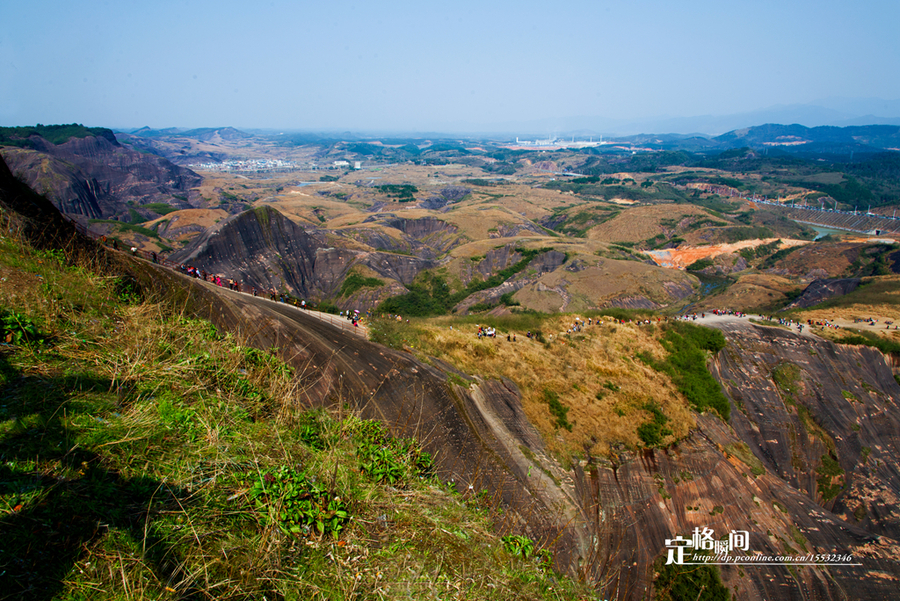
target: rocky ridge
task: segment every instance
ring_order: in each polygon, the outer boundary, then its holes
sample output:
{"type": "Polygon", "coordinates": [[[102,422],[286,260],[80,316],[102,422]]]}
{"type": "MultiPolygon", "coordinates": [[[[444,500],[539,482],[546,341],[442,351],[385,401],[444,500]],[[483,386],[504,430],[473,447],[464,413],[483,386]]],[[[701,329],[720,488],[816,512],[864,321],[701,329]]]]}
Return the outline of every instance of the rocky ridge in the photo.
{"type": "MultiPolygon", "coordinates": [[[[278,347],[303,376],[302,402],[320,405],[348,401],[365,416],[385,421],[397,435],[420,437],[437,458],[439,475],[463,491],[485,490],[499,507],[498,528],[526,534],[553,549],[558,568],[595,580],[606,598],[639,599],[652,595],[653,564],[665,557],[666,540],[689,535],[694,528],[711,528],[718,537],[733,530],[748,532],[748,551],[769,554],[852,554],[856,564],[831,567],[765,565],[721,568],[724,581],[739,599],[803,599],[892,598],[900,577],[896,511],[899,389],[883,357],[872,349],[842,346],[740,321],[718,323],[729,343],[711,365],[733,402],[731,426],[711,415],[696,415],[697,427],[689,436],[670,448],[616,452],[608,457],[585,457],[565,467],[545,451],[541,438],[523,414],[516,384],[468,377],[436,359],[428,366],[405,352],[391,350],[344,333],[292,307],[235,293],[138,261],[133,272],[148,288],[183,298],[186,311],[211,319],[221,327],[248,332],[258,348],[278,347]],[[831,452],[844,475],[818,470],[831,452]]],[[[10,193],[1,197],[14,210],[25,209],[10,177],[10,193]]]]}
{"type": "Polygon", "coordinates": [[[158,202],[178,208],[199,208],[199,199],[192,199],[191,189],[201,184],[200,176],[161,157],[142,153],[121,146],[114,137],[94,136],[72,139],[57,146],[37,136],[31,136],[29,148],[1,147],[0,153],[14,175],[34,190],[50,199],[63,213],[94,219],[110,219],[132,221],[132,210],[145,219],[156,217],[155,213],[140,206],[158,202]]]}

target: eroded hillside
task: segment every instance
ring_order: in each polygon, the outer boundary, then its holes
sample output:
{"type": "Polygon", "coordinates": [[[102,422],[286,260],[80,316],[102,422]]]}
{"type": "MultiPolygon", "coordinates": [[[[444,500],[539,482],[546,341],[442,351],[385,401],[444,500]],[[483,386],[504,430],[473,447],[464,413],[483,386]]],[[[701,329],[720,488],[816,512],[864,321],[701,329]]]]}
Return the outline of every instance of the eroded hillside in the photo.
{"type": "MultiPolygon", "coordinates": [[[[179,307],[246,336],[261,349],[274,348],[299,374],[297,391],[304,402],[339,408],[345,404],[385,422],[398,436],[417,435],[434,455],[438,474],[465,494],[484,495],[499,528],[524,533],[554,550],[558,567],[597,583],[606,598],[639,599],[652,594],[656,562],[665,557],[665,540],[709,527],[719,536],[732,530],[747,531],[749,551],[768,554],[835,553],[853,555],[856,564],[826,568],[766,566],[725,567],[721,571],[725,583],[741,599],[799,598],[804,599],[889,598],[897,587],[898,559],[895,555],[897,520],[889,496],[897,490],[896,447],[898,387],[881,355],[751,325],[746,320],[722,321],[726,344],[714,363],[732,400],[726,407],[700,414],[690,408],[690,394],[666,380],[665,360],[683,349],[661,343],[668,329],[661,324],[610,323],[609,316],[593,315],[588,327],[561,317],[532,323],[533,340],[522,334],[525,323],[501,330],[498,338],[478,339],[473,321],[421,325],[421,340],[429,339],[441,353],[437,359],[427,349],[393,350],[344,333],[298,309],[213,286],[148,263],[130,261],[135,277],[150,289],[179,298],[179,307]],[[594,404],[632,419],[611,432],[606,419],[588,415],[594,404]],[[757,415],[751,415],[750,400],[731,391],[752,391],[757,415]],[[591,434],[606,437],[606,445],[589,446],[591,434]],[[503,334],[518,334],[515,343],[503,334]]],[[[402,346],[405,323],[394,322],[402,346]]],[[[407,346],[419,345],[410,335],[407,346]]]]}

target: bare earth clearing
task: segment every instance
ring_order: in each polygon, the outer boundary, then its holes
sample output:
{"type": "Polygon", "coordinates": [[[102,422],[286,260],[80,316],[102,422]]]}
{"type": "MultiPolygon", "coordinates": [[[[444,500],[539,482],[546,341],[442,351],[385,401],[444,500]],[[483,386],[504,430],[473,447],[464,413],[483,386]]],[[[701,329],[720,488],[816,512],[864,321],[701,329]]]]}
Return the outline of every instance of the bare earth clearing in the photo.
{"type": "Polygon", "coordinates": [[[781,244],[778,248],[785,248],[810,244],[808,240],[796,240],[788,239],[768,238],[766,239],[746,240],[730,244],[723,244],[695,247],[682,246],[675,249],[645,251],[659,266],[683,269],[701,259],[710,258],[724,254],[733,253],[746,248],[754,248],[780,240],[781,244]]]}

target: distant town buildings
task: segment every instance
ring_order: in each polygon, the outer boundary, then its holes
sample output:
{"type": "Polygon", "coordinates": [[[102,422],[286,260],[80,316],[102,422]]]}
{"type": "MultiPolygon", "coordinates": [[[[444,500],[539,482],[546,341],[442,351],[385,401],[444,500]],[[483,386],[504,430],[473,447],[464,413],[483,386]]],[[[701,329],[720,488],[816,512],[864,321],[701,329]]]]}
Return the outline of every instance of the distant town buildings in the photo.
{"type": "Polygon", "coordinates": [[[599,141],[595,142],[591,137],[588,141],[575,141],[574,137],[571,141],[562,140],[552,137],[545,140],[521,140],[517,137],[515,143],[504,146],[515,149],[529,149],[552,150],[568,148],[584,148],[600,146],[605,144],[601,136],[599,141]]]}
{"type": "Polygon", "coordinates": [[[208,163],[188,164],[189,168],[207,171],[224,172],[250,172],[254,173],[282,171],[291,171],[302,167],[294,162],[278,159],[254,159],[252,160],[231,160],[218,163],[208,163]]]}

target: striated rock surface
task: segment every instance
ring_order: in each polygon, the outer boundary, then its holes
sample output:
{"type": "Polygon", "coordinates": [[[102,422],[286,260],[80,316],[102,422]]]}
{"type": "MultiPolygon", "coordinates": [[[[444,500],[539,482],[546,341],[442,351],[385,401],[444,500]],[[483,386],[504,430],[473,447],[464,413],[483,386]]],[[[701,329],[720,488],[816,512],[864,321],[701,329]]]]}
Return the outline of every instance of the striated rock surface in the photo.
{"type": "Polygon", "coordinates": [[[394,237],[388,231],[372,228],[349,228],[341,231],[346,235],[351,235],[355,238],[378,250],[396,251],[412,253],[421,258],[433,259],[445,254],[464,240],[456,226],[434,217],[425,217],[417,219],[399,218],[389,212],[367,218],[363,223],[379,224],[397,231],[398,236],[394,237]]]}
{"type": "Polygon", "coordinates": [[[121,146],[110,133],[109,137],[99,136],[73,139],[58,146],[34,135],[29,140],[31,148],[3,147],[0,152],[14,174],[34,190],[50,199],[62,212],[92,218],[130,220],[130,208],[148,219],[157,216],[149,210],[139,209],[140,205],[161,202],[179,208],[192,208],[190,189],[201,184],[200,176],[161,157],[145,154],[121,146]],[[129,207],[129,202],[138,208],[129,207]]]}
{"type": "MultiPolygon", "coordinates": [[[[433,267],[433,262],[413,256],[359,251],[330,246],[326,234],[315,230],[306,230],[270,206],[264,206],[230,217],[207,230],[186,248],[173,254],[171,260],[192,265],[208,272],[236,280],[261,290],[284,290],[302,298],[324,298],[334,295],[353,265],[361,264],[383,277],[407,286],[422,269],[433,267]]],[[[366,310],[381,300],[385,291],[400,293],[406,288],[394,286],[356,301],[354,308],[366,310]],[[358,304],[363,300],[370,304],[358,304]]]]}
{"type": "Polygon", "coordinates": [[[313,237],[273,208],[266,206],[231,217],[208,229],[189,246],[171,256],[171,260],[189,264],[213,274],[219,274],[263,290],[282,289],[286,288],[302,296],[309,296],[317,287],[317,279],[314,271],[317,258],[317,250],[325,246],[324,240],[313,237]]]}
{"type": "Polygon", "coordinates": [[[888,599],[900,582],[897,492],[900,488],[896,458],[900,447],[900,390],[882,356],[872,349],[841,346],[775,329],[754,327],[746,323],[722,324],[728,344],[710,366],[733,402],[730,425],[711,415],[697,416],[697,430],[670,449],[620,453],[610,460],[589,458],[575,470],[578,489],[593,521],[598,543],[581,569],[597,578],[609,598],[642,599],[652,596],[653,561],[665,561],[665,541],[679,535],[689,538],[695,528],[711,528],[718,539],[734,530],[749,532],[749,555],[853,555],[853,564],[828,567],[767,565],[721,567],[722,578],[737,599],[888,599]],[[773,377],[783,365],[799,366],[794,378],[773,377]],[[835,458],[841,472],[822,470],[823,455],[835,458]]]}
{"type": "Polygon", "coordinates": [[[259,344],[279,346],[298,365],[317,365],[303,391],[315,404],[334,397],[355,403],[365,415],[385,420],[398,435],[419,434],[438,458],[440,476],[455,481],[462,491],[486,489],[503,511],[496,519],[501,531],[521,532],[551,547],[559,568],[596,581],[604,599],[652,599],[654,562],[666,560],[666,540],[690,536],[695,528],[711,528],[716,539],[738,530],[748,534],[746,555],[853,555],[853,564],[828,567],[768,565],[724,566],[720,574],[736,599],[756,601],[779,599],[889,599],[900,584],[896,507],[898,415],[896,405],[900,390],[880,356],[869,349],[837,346],[747,324],[722,325],[729,345],[715,359],[712,367],[733,400],[731,425],[712,415],[699,415],[692,434],[667,450],[619,451],[610,458],[587,457],[567,469],[546,453],[538,435],[523,415],[515,383],[476,380],[464,388],[447,380],[453,369],[437,360],[427,366],[415,358],[341,333],[288,307],[215,289],[219,298],[208,311],[220,323],[253,323],[259,344]],[[836,498],[824,500],[810,477],[830,435],[846,479],[836,498]],[[813,388],[796,392],[796,406],[783,402],[770,370],[785,361],[803,364],[813,388]],[[801,405],[818,421],[823,432],[803,428],[801,405]],[[858,361],[868,365],[852,383],[847,375],[858,361]],[[866,516],[847,514],[859,501],[866,502],[866,516]],[[840,391],[858,393],[862,401],[849,401],[840,391]],[[871,449],[863,462],[863,445],[871,449]],[[793,463],[797,454],[806,467],[793,463]]]}
{"type": "Polygon", "coordinates": [[[765,468],[824,508],[832,511],[848,523],[863,527],[871,532],[900,540],[900,471],[896,457],[900,456],[900,390],[883,355],[873,348],[840,346],[824,340],[803,337],[777,328],[757,328],[752,332],[737,330],[728,333],[729,345],[717,358],[713,370],[739,410],[732,413],[732,427],[756,453],[765,468]]]}
{"type": "MultiPolygon", "coordinates": [[[[554,271],[567,261],[566,254],[558,251],[552,250],[536,255],[528,264],[523,272],[494,287],[476,292],[467,297],[454,307],[454,312],[464,314],[473,306],[480,303],[497,303],[502,295],[517,291],[529,284],[537,281],[542,274],[554,271]]],[[[492,276],[495,270],[499,271],[521,260],[522,255],[514,250],[514,246],[508,245],[503,247],[489,251],[484,259],[475,266],[474,270],[486,279],[492,276]]],[[[471,266],[466,275],[471,283],[473,271],[471,266]]]]}
{"type": "Polygon", "coordinates": [[[830,298],[841,296],[849,293],[858,288],[861,282],[861,278],[844,278],[842,279],[818,279],[809,284],[800,297],[785,307],[785,309],[802,308],[807,308],[820,303],[830,298]]]}

